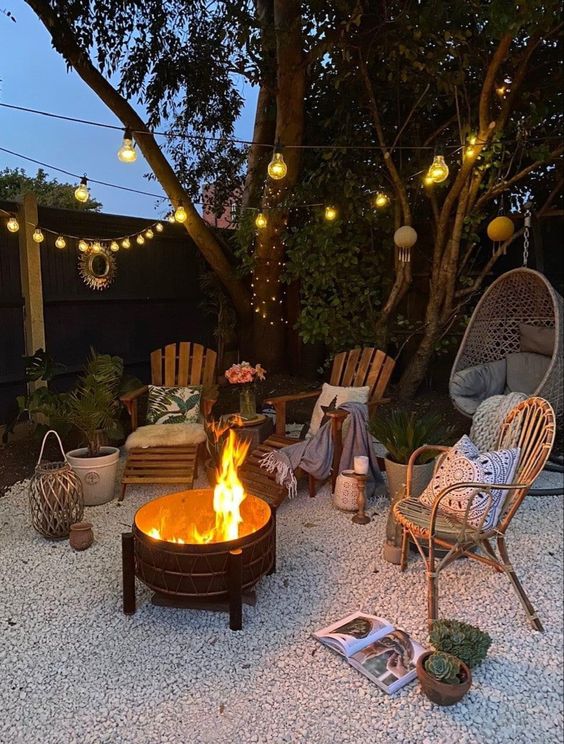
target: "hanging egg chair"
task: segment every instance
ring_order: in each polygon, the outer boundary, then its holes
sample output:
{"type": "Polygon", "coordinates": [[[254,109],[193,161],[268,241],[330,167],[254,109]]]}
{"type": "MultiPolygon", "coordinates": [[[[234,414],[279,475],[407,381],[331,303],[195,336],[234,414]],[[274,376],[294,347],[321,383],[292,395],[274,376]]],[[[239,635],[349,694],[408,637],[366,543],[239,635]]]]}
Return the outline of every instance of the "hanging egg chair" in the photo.
{"type": "Polygon", "coordinates": [[[561,425],[564,413],[563,354],[563,299],[555,290],[544,275],[528,268],[517,268],[501,276],[486,290],[475,309],[465,333],[451,372],[449,390],[454,405],[463,414],[472,417],[481,402],[490,396],[514,393],[543,397],[551,403],[561,425]]]}

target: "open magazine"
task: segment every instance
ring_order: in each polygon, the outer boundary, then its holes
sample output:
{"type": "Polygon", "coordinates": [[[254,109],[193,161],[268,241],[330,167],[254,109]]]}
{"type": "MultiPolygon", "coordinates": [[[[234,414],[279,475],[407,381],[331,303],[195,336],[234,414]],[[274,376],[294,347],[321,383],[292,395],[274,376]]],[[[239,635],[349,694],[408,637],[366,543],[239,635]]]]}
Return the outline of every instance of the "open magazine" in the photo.
{"type": "Polygon", "coordinates": [[[416,660],[425,649],[411,638],[405,631],[396,628],[384,619],[358,611],[315,633],[312,635],[323,644],[345,657],[349,664],[366,676],[388,694],[394,693],[416,677],[416,660]]]}

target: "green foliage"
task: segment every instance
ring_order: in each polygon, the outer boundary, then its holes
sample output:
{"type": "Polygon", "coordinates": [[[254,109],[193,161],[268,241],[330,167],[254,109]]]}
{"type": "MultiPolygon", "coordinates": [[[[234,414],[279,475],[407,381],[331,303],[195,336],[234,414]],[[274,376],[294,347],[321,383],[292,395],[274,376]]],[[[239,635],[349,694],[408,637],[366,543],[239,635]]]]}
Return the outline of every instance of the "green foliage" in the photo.
{"type": "MultiPolygon", "coordinates": [[[[443,418],[439,415],[430,413],[421,413],[399,409],[389,411],[380,411],[369,421],[369,428],[372,435],[387,449],[390,459],[401,464],[407,464],[412,453],[422,445],[447,444],[453,433],[453,427],[446,425],[443,418]]],[[[420,454],[416,464],[423,464],[430,461],[435,457],[434,452],[420,454]]]]}
{"type": "Polygon", "coordinates": [[[459,684],[461,681],[459,676],[461,669],[460,660],[454,656],[448,653],[436,652],[430,655],[425,661],[425,670],[433,677],[440,682],[447,684],[459,684]]]}
{"type": "Polygon", "coordinates": [[[87,211],[100,211],[103,203],[90,198],[86,203],[80,203],[75,199],[74,194],[77,184],[61,183],[54,178],[50,178],[46,172],[40,168],[35,176],[28,176],[23,169],[14,169],[6,168],[0,172],[0,200],[15,201],[24,194],[30,192],[34,194],[39,205],[44,206],[87,211]]]}
{"type": "Polygon", "coordinates": [[[455,620],[434,620],[430,636],[430,641],[434,648],[440,651],[455,655],[471,668],[476,667],[484,660],[492,643],[492,639],[487,633],[472,625],[455,620]]]}

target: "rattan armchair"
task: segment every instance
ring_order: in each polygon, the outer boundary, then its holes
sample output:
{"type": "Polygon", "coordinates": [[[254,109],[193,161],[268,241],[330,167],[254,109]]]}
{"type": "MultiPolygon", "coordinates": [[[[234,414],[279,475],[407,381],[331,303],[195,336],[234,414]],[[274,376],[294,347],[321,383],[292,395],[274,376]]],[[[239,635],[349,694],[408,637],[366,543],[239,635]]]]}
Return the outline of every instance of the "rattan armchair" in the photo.
{"type": "Polygon", "coordinates": [[[513,482],[505,484],[460,483],[450,486],[439,493],[431,508],[410,497],[410,486],[414,463],[423,451],[434,450],[447,451],[447,447],[425,446],[413,452],[408,465],[406,497],[394,506],[394,516],[403,529],[401,571],[406,569],[409,538],[414,542],[425,563],[427,579],[428,617],[429,625],[438,617],[439,573],[457,558],[463,556],[490,566],[496,571],[506,573],[525,610],[533,629],[543,631],[542,625],[516,574],[508,554],[506,543],[506,532],[531,485],[544,466],[553,446],[555,434],[555,415],[552,406],[542,398],[535,397],[522,402],[507,415],[500,429],[496,449],[520,448],[520,456],[513,482]],[[459,520],[439,510],[441,501],[457,490],[474,488],[474,495],[483,491],[491,495],[492,490],[502,488],[507,490],[502,517],[494,528],[482,530],[481,525],[473,526],[467,522],[472,500],[470,499],[463,519],[459,520]],[[437,548],[445,551],[442,557],[437,557],[437,548]],[[497,552],[493,544],[495,540],[497,552]]]}

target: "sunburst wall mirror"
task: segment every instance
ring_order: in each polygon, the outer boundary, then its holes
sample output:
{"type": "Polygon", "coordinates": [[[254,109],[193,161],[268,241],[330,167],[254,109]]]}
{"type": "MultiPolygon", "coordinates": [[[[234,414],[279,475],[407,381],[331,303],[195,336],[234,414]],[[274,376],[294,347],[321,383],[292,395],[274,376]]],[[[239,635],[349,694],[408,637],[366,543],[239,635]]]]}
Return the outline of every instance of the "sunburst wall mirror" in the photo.
{"type": "Polygon", "coordinates": [[[96,252],[90,251],[80,255],[78,263],[79,273],[82,279],[89,288],[96,290],[103,290],[109,287],[115,277],[117,270],[117,263],[114,255],[103,248],[96,252]]]}

